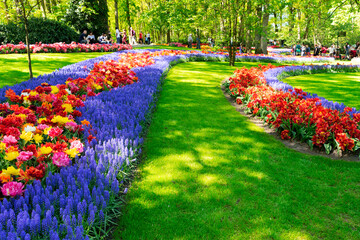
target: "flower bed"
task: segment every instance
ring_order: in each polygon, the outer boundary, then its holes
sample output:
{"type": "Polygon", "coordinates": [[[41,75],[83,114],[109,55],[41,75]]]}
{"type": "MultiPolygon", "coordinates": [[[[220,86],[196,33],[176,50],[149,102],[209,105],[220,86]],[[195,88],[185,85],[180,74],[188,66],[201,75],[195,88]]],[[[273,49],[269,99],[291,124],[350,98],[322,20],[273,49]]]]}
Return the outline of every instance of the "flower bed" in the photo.
{"type": "MultiPolygon", "coordinates": [[[[86,83],[83,88],[79,88],[78,92],[85,91],[87,96],[97,95],[84,101],[84,106],[79,109],[82,116],[77,120],[85,124],[84,138],[88,138],[83,149],[83,155],[75,158],[75,165],[61,168],[59,173],[50,173],[41,185],[36,179],[32,184],[28,184],[23,196],[18,198],[4,199],[0,204],[0,235],[5,239],[15,239],[19,237],[23,239],[42,239],[46,238],[55,239],[63,238],[70,239],[75,238],[82,239],[90,235],[97,239],[104,235],[99,229],[106,229],[107,219],[111,215],[116,214],[116,206],[121,202],[118,198],[119,184],[123,177],[121,173],[135,160],[140,151],[139,147],[142,142],[142,135],[147,116],[153,107],[154,96],[158,91],[161,75],[169,67],[169,63],[181,59],[187,59],[184,55],[178,56],[170,51],[166,53],[154,52],[156,63],[151,65],[130,55],[123,59],[122,64],[128,69],[135,67],[134,72],[129,74],[134,80],[136,74],[142,81],[125,87],[117,87],[99,94],[95,91],[97,86],[90,80],[97,79],[103,80],[103,89],[112,87],[108,81],[116,71],[112,71],[115,61],[110,61],[99,67],[100,63],[95,65],[89,76],[82,79],[69,80],[65,83],[67,87],[72,88],[83,81],[86,83]],[[105,73],[105,78],[98,75],[100,73],[105,73]],[[89,82],[94,85],[89,88],[89,82]],[[119,116],[119,109],[123,110],[119,116]],[[96,68],[101,68],[98,72],[96,68]]],[[[79,75],[89,72],[83,63],[73,69],[82,69],[79,75]]],[[[62,80],[48,79],[48,82],[64,83],[64,77],[62,80]]],[[[14,87],[17,92],[25,90],[20,84],[14,87]]],[[[10,95],[17,100],[24,98],[14,94],[10,95]]],[[[196,57],[196,54],[188,54],[189,58],[196,57]]],[[[34,86],[32,81],[28,81],[30,87],[34,86]]],[[[106,58],[117,58],[114,54],[106,58]]],[[[199,54],[201,58],[205,54],[199,54]]],[[[64,72],[63,68],[58,72],[64,72]]],[[[63,90],[62,86],[57,87],[63,90]]],[[[56,152],[51,151],[50,155],[56,152]]],[[[53,77],[57,77],[56,73],[53,77]]]]}
{"type": "MultiPolygon", "coordinates": [[[[360,72],[360,65],[343,65],[337,64],[335,65],[314,65],[292,66],[288,66],[280,68],[271,69],[264,72],[264,76],[268,85],[278,90],[288,91],[288,90],[295,89],[290,85],[281,81],[283,79],[292,76],[302,75],[309,74],[326,73],[341,72],[360,72]]],[[[343,112],[346,107],[343,103],[339,103],[331,101],[319,96],[315,93],[310,93],[306,92],[305,98],[318,98],[321,102],[324,107],[343,112]]],[[[360,113],[360,111],[358,111],[353,107],[349,113],[351,115],[354,113],[360,113]]]]}
{"type": "MultiPolygon", "coordinates": [[[[212,61],[224,60],[226,56],[214,53],[193,51],[159,51],[153,50],[146,54],[144,50],[127,51],[126,55],[115,53],[89,60],[63,68],[51,74],[45,75],[11,87],[12,91],[7,92],[17,101],[34,101],[29,99],[32,93],[38,87],[45,81],[45,89],[49,85],[56,86],[65,98],[61,100],[67,101],[71,95],[75,95],[84,103],[77,109],[80,113],[76,120],[77,125],[83,124],[84,131],[81,140],[85,138],[82,155],[75,157],[71,166],[61,167],[60,170],[48,171],[48,176],[41,182],[37,180],[29,184],[21,197],[13,198],[5,198],[0,204],[0,235],[5,239],[42,239],[46,238],[55,239],[86,239],[90,236],[99,239],[107,235],[103,231],[108,229],[108,219],[118,214],[117,210],[121,201],[118,196],[119,188],[124,177],[122,173],[127,172],[140,153],[143,134],[149,120],[149,115],[154,107],[154,102],[158,93],[162,75],[173,61],[185,61],[189,60],[212,61]],[[116,81],[120,78],[125,80],[120,86],[130,84],[124,87],[116,87],[116,81]],[[127,53],[139,53],[141,57],[137,59],[136,54],[127,53]],[[155,60],[155,64],[151,61],[152,56],[155,60]],[[134,85],[129,83],[134,82],[139,79],[134,85]],[[121,71],[124,66],[127,70],[121,71]],[[101,61],[106,63],[97,63],[101,61]]],[[[50,151],[47,161],[61,161],[62,157],[54,157],[56,151],[50,151]]],[[[0,101],[4,101],[8,87],[0,90],[0,101]]],[[[68,108],[61,105],[61,114],[66,113],[66,117],[70,119],[68,108]]],[[[67,143],[67,148],[71,148],[71,144],[67,143]]],[[[46,120],[52,122],[53,117],[46,120]]],[[[71,105],[73,110],[76,105],[71,105]]]]}
{"type": "MultiPolygon", "coordinates": [[[[113,52],[132,49],[132,45],[114,44],[82,44],[74,42],[70,44],[61,43],[45,44],[39,43],[30,45],[31,53],[60,53],[83,52],[113,52]]],[[[12,44],[0,45],[0,54],[21,53],[26,53],[27,51],[25,43],[20,43],[16,45],[12,44]]]]}
{"type": "Polygon", "coordinates": [[[243,104],[247,112],[259,117],[266,121],[269,125],[278,129],[283,139],[297,139],[308,144],[311,148],[315,146],[326,151],[328,154],[335,150],[356,152],[360,147],[360,129],[359,125],[360,119],[360,113],[355,110],[336,103],[331,104],[323,99],[321,100],[315,95],[310,95],[300,89],[295,89],[289,85],[280,82],[277,78],[282,72],[295,71],[299,74],[309,71],[327,71],[334,70],[343,71],[348,68],[348,71],[358,71],[357,68],[350,66],[331,66],[327,65],[323,66],[301,66],[283,67],[277,68],[271,65],[258,68],[244,69],[237,70],[234,76],[229,79],[226,86],[231,95],[235,98],[238,104],[243,104]]]}

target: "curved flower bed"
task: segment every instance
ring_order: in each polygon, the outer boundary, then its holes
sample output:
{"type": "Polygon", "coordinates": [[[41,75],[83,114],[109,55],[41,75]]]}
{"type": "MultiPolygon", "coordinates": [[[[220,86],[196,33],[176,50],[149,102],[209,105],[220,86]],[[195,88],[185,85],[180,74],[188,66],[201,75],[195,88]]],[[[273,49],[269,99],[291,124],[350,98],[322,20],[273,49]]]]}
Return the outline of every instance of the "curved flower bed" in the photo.
{"type": "MultiPolygon", "coordinates": [[[[264,76],[267,84],[275,89],[279,90],[288,91],[294,88],[290,85],[281,81],[283,79],[292,76],[302,75],[309,74],[326,73],[341,72],[360,72],[360,65],[342,65],[338,64],[336,65],[314,65],[292,66],[288,66],[280,68],[269,69],[269,70],[264,72],[264,76]]],[[[319,96],[315,93],[310,93],[306,92],[305,98],[318,98],[321,102],[324,107],[343,112],[346,107],[345,104],[331,101],[319,96]]],[[[354,107],[349,112],[350,116],[354,113],[360,113],[360,110],[357,111],[354,107]]]]}
{"type": "MultiPolygon", "coordinates": [[[[68,119],[85,129],[79,139],[88,139],[82,142],[82,156],[76,146],[74,152],[73,165],[45,172],[49,175],[41,181],[31,178],[22,196],[14,198],[5,198],[0,204],[0,236],[5,239],[86,239],[91,236],[98,240],[106,235],[102,231],[108,228],[107,220],[117,214],[117,207],[121,202],[118,195],[120,186],[124,176],[141,151],[142,136],[149,120],[149,115],[154,107],[155,98],[159,90],[162,75],[173,61],[199,60],[204,61],[216,61],[224,59],[226,56],[213,53],[201,53],[197,51],[153,51],[148,52],[140,51],[128,51],[124,54],[115,53],[69,66],[49,74],[28,81],[9,88],[0,89],[0,101],[6,101],[6,90],[17,106],[23,104],[31,110],[30,106],[44,107],[40,91],[41,87],[52,98],[52,113],[57,113],[39,123],[35,123],[30,129],[36,128],[44,122],[54,128],[67,127],[52,121],[57,116],[68,119]],[[72,95],[81,100],[83,104],[72,104],[72,95]],[[75,111],[76,106],[79,113],[71,119],[70,115],[75,111]],[[63,103],[55,104],[60,98],[63,103]],[[122,83],[117,83],[118,79],[123,79],[122,83]]],[[[34,163],[45,154],[45,164],[62,162],[66,153],[65,149],[56,150],[52,147],[57,136],[53,138],[47,137],[45,145],[51,143],[52,152],[41,152],[41,142],[37,147],[32,159],[34,163]],[[60,151],[63,156],[53,156],[60,151]]],[[[13,186],[9,186],[9,191],[16,188],[19,182],[11,181],[13,186]]],[[[63,139],[67,149],[71,150],[71,144],[63,139]]],[[[13,169],[5,170],[15,179],[13,169]]],[[[10,106],[10,116],[14,113],[10,106]]],[[[46,135],[45,129],[41,132],[46,135]]]]}
{"type": "MultiPolygon", "coordinates": [[[[132,49],[132,45],[114,44],[82,44],[74,42],[70,44],[60,43],[46,44],[38,43],[30,45],[31,53],[59,53],[82,52],[112,52],[132,49]]],[[[23,53],[27,52],[26,46],[23,42],[18,44],[12,44],[0,45],[0,54],[23,53]]]]}
{"type": "Polygon", "coordinates": [[[306,143],[311,147],[315,146],[325,150],[328,154],[335,150],[356,152],[360,147],[360,113],[355,110],[336,103],[331,103],[324,99],[320,100],[316,95],[311,95],[299,89],[294,88],[287,84],[281,82],[276,78],[282,73],[296,70],[298,74],[303,74],[310,71],[344,71],[345,68],[349,71],[358,71],[358,67],[348,66],[331,66],[327,65],[323,66],[299,66],[283,67],[277,68],[271,65],[258,68],[242,69],[236,71],[234,77],[230,78],[226,85],[231,95],[236,98],[237,104],[243,104],[247,112],[264,119],[271,126],[277,128],[281,135],[282,139],[298,139],[306,143]]]}

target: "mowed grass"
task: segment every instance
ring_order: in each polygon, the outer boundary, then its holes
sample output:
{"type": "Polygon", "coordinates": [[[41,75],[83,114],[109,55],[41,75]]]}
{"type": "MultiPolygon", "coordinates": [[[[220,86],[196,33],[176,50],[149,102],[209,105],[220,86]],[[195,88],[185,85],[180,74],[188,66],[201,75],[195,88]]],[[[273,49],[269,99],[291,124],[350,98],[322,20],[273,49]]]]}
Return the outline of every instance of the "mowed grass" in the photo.
{"type": "MultiPolygon", "coordinates": [[[[95,52],[91,53],[37,53],[31,55],[32,59],[32,63],[33,73],[34,77],[47,73],[51,73],[55,70],[65,66],[71,64],[82,61],[88,59],[97,57],[106,54],[110,54],[103,52],[95,52]]],[[[29,74],[27,58],[27,54],[1,54],[0,57],[0,75],[0,88],[6,85],[13,85],[29,79],[29,74]]]]}
{"type": "MultiPolygon", "coordinates": [[[[203,239],[360,239],[360,163],[352,162],[334,161],[326,158],[302,154],[287,148],[281,143],[250,122],[233,108],[224,97],[220,88],[220,82],[236,70],[225,63],[204,63],[181,63],[170,71],[163,88],[144,147],[144,158],[139,167],[139,172],[126,197],[127,203],[113,239],[182,239],[186,240],[203,239]]],[[[236,67],[257,65],[257,63],[238,63],[236,67]]]]}
{"type": "Polygon", "coordinates": [[[360,73],[325,73],[327,74],[322,74],[302,75],[288,78],[281,80],[297,88],[301,88],[305,91],[312,93],[316,93],[320,96],[330,100],[345,104],[350,107],[354,107],[360,110],[360,103],[359,99],[360,93],[360,73]]]}

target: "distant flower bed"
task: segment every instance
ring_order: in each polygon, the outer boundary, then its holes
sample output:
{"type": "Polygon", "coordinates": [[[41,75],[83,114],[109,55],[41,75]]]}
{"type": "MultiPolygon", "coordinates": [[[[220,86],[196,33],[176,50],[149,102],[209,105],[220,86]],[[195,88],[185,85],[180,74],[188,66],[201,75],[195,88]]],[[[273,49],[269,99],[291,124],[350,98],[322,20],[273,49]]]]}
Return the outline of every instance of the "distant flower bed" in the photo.
{"type": "MultiPolygon", "coordinates": [[[[112,52],[132,49],[132,45],[114,44],[87,44],[73,43],[69,44],[61,43],[46,44],[39,43],[30,45],[31,53],[59,53],[82,52],[112,52]]],[[[0,54],[23,53],[27,52],[26,46],[23,42],[15,45],[13,44],[0,45],[0,54]]]]}
{"type": "Polygon", "coordinates": [[[360,150],[360,114],[356,109],[344,106],[343,104],[333,103],[324,99],[320,99],[315,95],[311,95],[299,89],[294,88],[287,84],[280,82],[277,78],[283,73],[294,72],[290,75],[298,75],[310,72],[316,73],[334,71],[359,71],[358,67],[342,65],[304,66],[277,67],[270,65],[257,68],[245,69],[245,68],[235,71],[235,75],[229,79],[226,85],[229,92],[235,98],[238,104],[243,104],[247,112],[259,117],[265,121],[271,126],[277,128],[280,133],[282,139],[297,139],[308,144],[311,148],[315,146],[326,151],[328,154],[334,151],[349,151],[354,152],[360,150]]]}

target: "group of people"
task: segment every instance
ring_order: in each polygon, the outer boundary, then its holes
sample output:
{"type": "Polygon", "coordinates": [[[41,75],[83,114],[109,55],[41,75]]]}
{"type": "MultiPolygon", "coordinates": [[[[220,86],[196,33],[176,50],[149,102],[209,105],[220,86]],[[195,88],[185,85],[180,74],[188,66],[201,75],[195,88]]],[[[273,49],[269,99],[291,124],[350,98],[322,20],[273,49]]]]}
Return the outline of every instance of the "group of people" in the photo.
{"type": "Polygon", "coordinates": [[[109,44],[113,43],[111,36],[109,31],[109,34],[104,33],[102,34],[96,39],[94,34],[91,31],[88,35],[87,32],[87,30],[84,30],[80,35],[79,39],[79,43],[89,44],[100,43],[105,44],[109,44]]]}
{"type": "MultiPolygon", "coordinates": [[[[117,27],[116,30],[116,43],[119,44],[126,44],[128,43],[132,45],[141,44],[150,44],[151,42],[150,34],[148,32],[146,35],[144,41],[144,36],[141,30],[140,32],[138,42],[136,38],[136,33],[134,29],[130,26],[129,37],[128,37],[125,28],[121,33],[117,27]]],[[[86,30],[84,30],[80,35],[79,39],[79,43],[91,44],[96,43],[106,44],[110,44],[114,43],[110,32],[107,34],[103,33],[96,39],[94,34],[91,31],[88,35],[86,30]]]]}
{"type": "MultiPolygon", "coordinates": [[[[188,39],[188,48],[192,48],[193,41],[192,34],[189,34],[188,39]]],[[[196,41],[196,49],[201,49],[201,41],[199,36],[197,36],[196,41]]],[[[208,41],[210,47],[214,47],[215,43],[214,39],[210,37],[209,36],[208,41]]]]}
{"type": "MultiPolygon", "coordinates": [[[[313,56],[328,56],[332,57],[339,56],[341,59],[341,49],[340,47],[333,44],[329,47],[319,44],[315,44],[314,49],[313,56]]],[[[348,42],[344,45],[345,58],[348,59],[355,57],[360,57],[360,42],[357,42],[355,46],[351,46],[348,42]]],[[[310,47],[307,45],[300,45],[299,43],[292,46],[292,52],[294,56],[309,56],[311,55],[310,51],[310,47]]]]}
{"type": "MultiPolygon", "coordinates": [[[[131,27],[130,26],[129,37],[129,44],[133,45],[140,44],[144,44],[144,43],[149,45],[151,42],[150,33],[147,33],[144,40],[144,36],[141,30],[140,32],[138,42],[136,36],[136,31],[131,27]]],[[[127,44],[127,34],[125,28],[121,33],[120,31],[117,27],[116,29],[116,34],[115,32],[116,38],[116,42],[119,44],[127,44]]]]}
{"type": "Polygon", "coordinates": [[[307,56],[311,55],[310,51],[311,51],[310,47],[307,45],[302,44],[301,46],[299,43],[295,45],[292,48],[292,52],[294,56],[307,56]]]}

